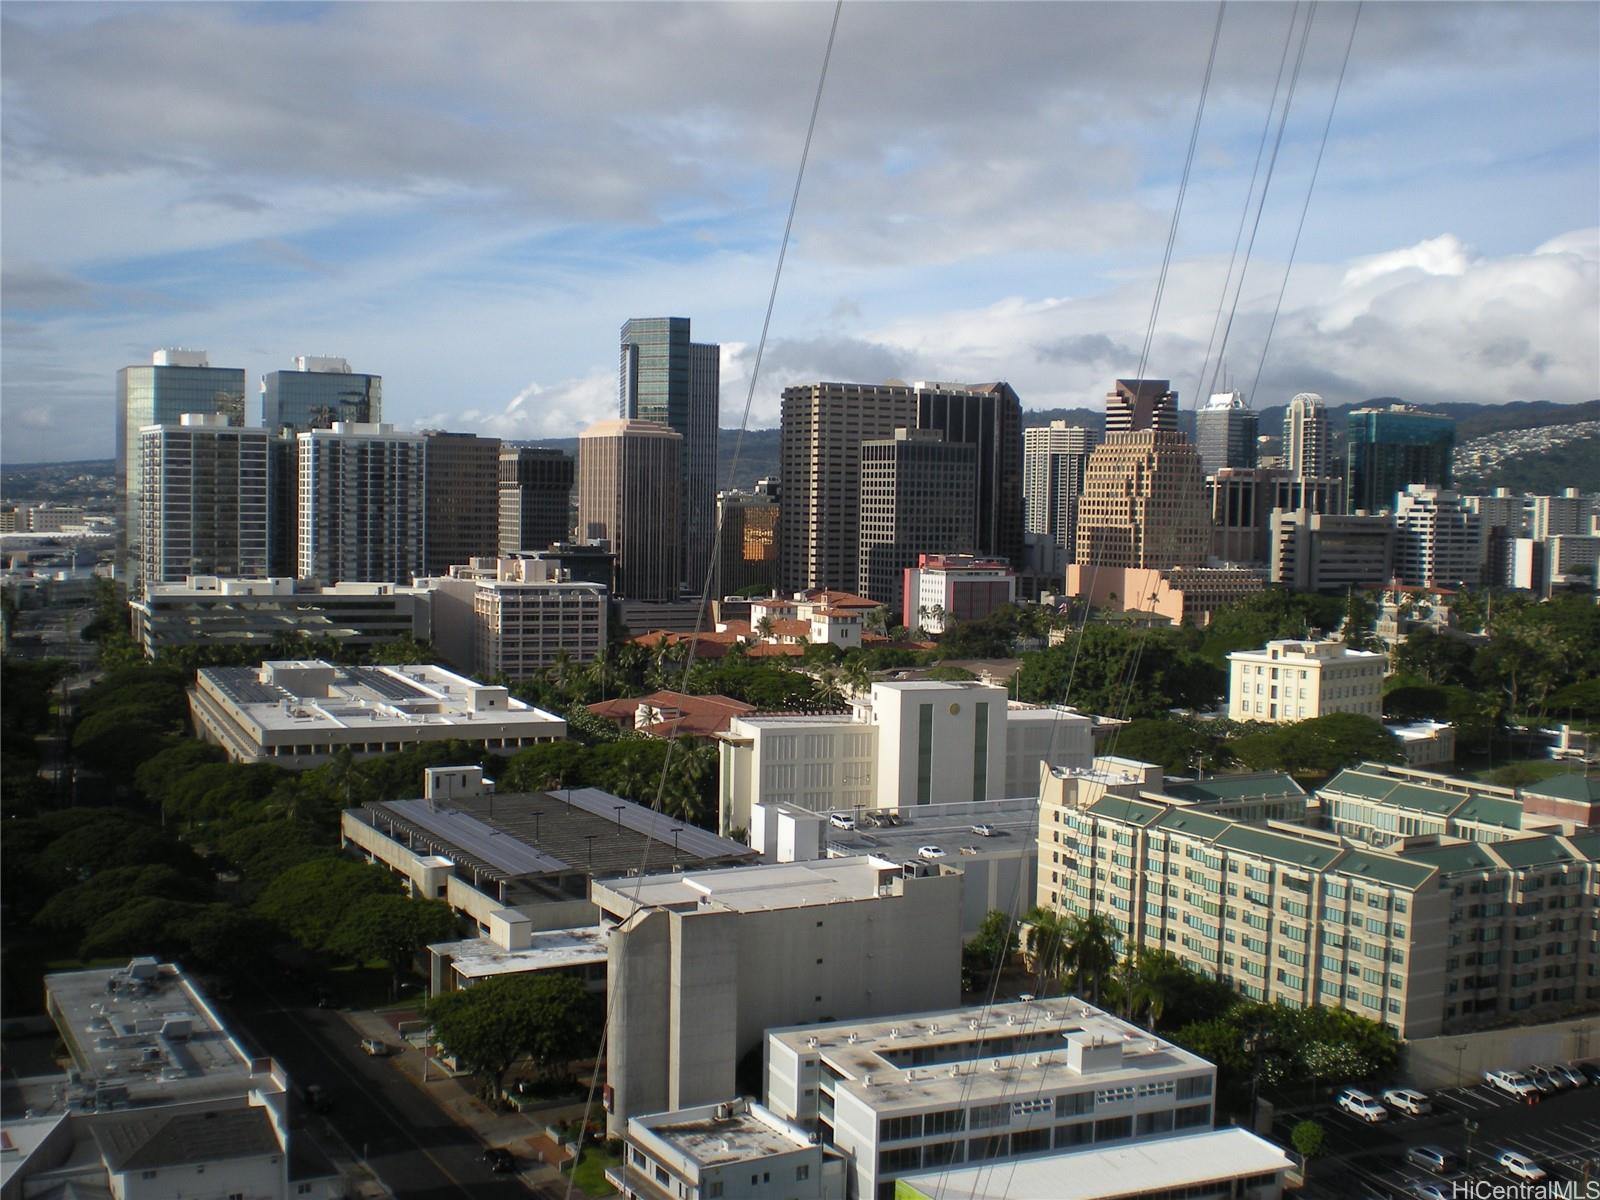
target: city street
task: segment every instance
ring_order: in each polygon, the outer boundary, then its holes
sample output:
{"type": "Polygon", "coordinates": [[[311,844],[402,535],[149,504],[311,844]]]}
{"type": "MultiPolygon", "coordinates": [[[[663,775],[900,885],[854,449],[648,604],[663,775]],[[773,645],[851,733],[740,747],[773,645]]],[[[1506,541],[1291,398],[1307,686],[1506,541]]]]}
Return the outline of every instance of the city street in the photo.
{"type": "MultiPolygon", "coordinates": [[[[1589,1178],[1600,1179],[1600,1088],[1589,1087],[1548,1095],[1537,1105],[1527,1105],[1482,1085],[1445,1089],[1431,1094],[1435,1112],[1420,1119],[1396,1115],[1374,1126],[1333,1108],[1317,1116],[1327,1133],[1327,1148],[1311,1163],[1306,1195],[1350,1200],[1412,1196],[1415,1182],[1442,1183],[1446,1197],[1452,1195],[1451,1184],[1468,1179],[1509,1185],[1520,1182],[1490,1161],[1490,1154],[1501,1149],[1515,1150],[1534,1160],[1555,1180],[1581,1180],[1589,1163],[1589,1178]],[[1462,1173],[1444,1178],[1405,1162],[1405,1149],[1420,1145],[1436,1146],[1458,1155],[1467,1167],[1462,1173]]],[[[1274,1138],[1288,1146],[1290,1129],[1301,1115],[1282,1116],[1273,1130],[1274,1138]]]]}

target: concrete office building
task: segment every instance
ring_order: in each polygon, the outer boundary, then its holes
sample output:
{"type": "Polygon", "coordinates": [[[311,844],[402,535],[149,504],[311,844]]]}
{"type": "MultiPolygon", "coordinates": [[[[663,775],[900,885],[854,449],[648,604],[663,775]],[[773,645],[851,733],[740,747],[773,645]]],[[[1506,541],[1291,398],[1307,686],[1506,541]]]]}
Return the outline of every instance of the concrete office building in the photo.
{"type": "Polygon", "coordinates": [[[768,1028],[821,1020],[868,1019],[932,1005],[954,1005],[959,997],[961,879],[954,869],[908,877],[899,864],[875,858],[850,858],[594,882],[590,895],[612,932],[607,986],[612,1028],[608,1042],[606,1104],[609,1132],[621,1136],[630,1117],[720,1102],[736,1094],[736,1068],[743,1057],[762,1045],[768,1028]]]}
{"type": "Polygon", "coordinates": [[[1351,515],[1293,510],[1274,510],[1270,517],[1270,581],[1297,591],[1343,591],[1351,587],[1379,586],[1393,579],[1395,531],[1393,520],[1383,515],[1351,515]]]}
{"type": "Polygon", "coordinates": [[[848,1019],[769,1030],[765,1054],[767,1106],[781,1117],[817,1131],[820,1141],[849,1154],[854,1176],[852,1194],[864,1200],[895,1200],[898,1177],[934,1168],[984,1162],[1003,1172],[1008,1163],[1075,1147],[1123,1145],[1212,1128],[1216,1068],[1204,1059],[1070,995],[1051,999],[932,1010],[927,1002],[876,1020],[848,1019]]]}
{"type": "Polygon", "coordinates": [[[525,551],[545,551],[553,544],[566,541],[571,534],[571,500],[575,477],[575,459],[557,449],[525,446],[502,446],[499,458],[499,510],[498,547],[500,555],[510,555],[525,551]]]}
{"type": "Polygon", "coordinates": [[[1583,494],[1576,488],[1566,488],[1560,496],[1540,495],[1525,498],[1527,535],[1540,541],[1563,535],[1588,535],[1596,532],[1596,522],[1600,515],[1600,494],[1583,494]]]}
{"type": "Polygon", "coordinates": [[[779,566],[781,585],[786,589],[836,588],[858,591],[861,445],[864,441],[894,437],[895,429],[916,427],[918,407],[916,391],[907,385],[816,384],[786,388],[782,394],[780,443],[781,513],[779,566]]]}
{"type": "Polygon", "coordinates": [[[1426,412],[1416,407],[1397,403],[1384,408],[1368,407],[1350,412],[1348,420],[1346,500],[1350,512],[1394,511],[1399,497],[1411,484],[1446,489],[1451,485],[1451,464],[1456,422],[1448,416],[1426,412]]]}
{"type": "Polygon", "coordinates": [[[940,432],[946,443],[971,445],[975,458],[975,498],[971,544],[977,553],[1021,565],[1024,543],[1023,453],[1020,398],[1007,382],[967,385],[918,381],[916,429],[940,432]]]}
{"type": "Polygon", "coordinates": [[[867,695],[855,698],[850,713],[735,717],[720,741],[721,830],[749,829],[752,803],[788,803],[813,812],[871,809],[909,810],[932,803],[991,800],[1036,793],[1040,761],[1058,766],[1087,764],[1092,757],[1091,719],[1064,707],[1012,704],[1003,687],[976,683],[923,680],[873,683],[867,695]]]}
{"type": "Polygon", "coordinates": [[[546,560],[526,558],[476,558],[450,568],[448,574],[418,581],[432,599],[433,646],[443,658],[484,678],[504,677],[514,681],[529,678],[564,657],[576,665],[594,661],[606,647],[609,602],[606,589],[596,584],[570,581],[546,560]]]}
{"type": "Polygon", "coordinates": [[[619,380],[619,417],[625,420],[643,420],[664,424],[680,434],[679,509],[682,532],[675,547],[683,556],[679,578],[697,595],[706,577],[714,542],[720,382],[720,346],[691,342],[688,318],[631,319],[622,325],[619,380]]]}
{"type": "Polygon", "coordinates": [[[1229,720],[1287,723],[1343,712],[1381,718],[1383,683],[1389,660],[1383,653],[1351,649],[1341,641],[1272,640],[1263,649],[1230,652],[1229,720]]]}
{"type": "Polygon", "coordinates": [[[1118,379],[1106,397],[1106,434],[1154,431],[1174,434],[1178,433],[1178,395],[1170,387],[1170,381],[1162,379],[1118,379]]]}
{"type": "Polygon", "coordinates": [[[1112,568],[1164,568],[1203,565],[1210,550],[1211,527],[1205,506],[1204,478],[1196,451],[1179,433],[1148,429],[1141,432],[1111,433],[1089,456],[1077,522],[1076,564],[1112,568]]]}
{"type": "Polygon", "coordinates": [[[902,624],[914,625],[916,614],[898,612],[903,600],[903,572],[927,552],[968,553],[974,549],[973,526],[976,480],[976,448],[973,444],[947,442],[938,431],[898,429],[890,439],[864,441],[861,445],[859,563],[860,593],[896,611],[902,624]]]}
{"type": "Polygon", "coordinates": [[[257,646],[267,651],[279,643],[331,641],[349,647],[372,646],[410,637],[422,643],[431,640],[430,595],[426,589],[383,583],[345,583],[324,587],[290,578],[221,578],[214,576],[188,576],[180,582],[151,585],[140,599],[130,601],[135,639],[148,658],[184,646],[257,646]]]}
{"type": "Polygon", "coordinates": [[[298,578],[314,578],[327,585],[347,581],[408,583],[421,572],[424,516],[424,437],[396,432],[392,426],[335,423],[331,429],[302,432],[297,435],[299,498],[298,578]]]}
{"type": "Polygon", "coordinates": [[[115,415],[115,483],[117,495],[118,537],[115,567],[118,578],[127,582],[130,598],[141,592],[144,481],[140,448],[140,431],[147,426],[177,424],[185,413],[221,413],[232,426],[244,425],[244,372],[242,368],[212,368],[204,351],[166,349],[153,352],[151,366],[134,365],[118,370],[115,415]]]}
{"type": "Polygon", "coordinates": [[[189,695],[190,713],[199,736],[222,747],[234,762],[268,762],[291,770],[317,766],[344,750],[358,759],[397,752],[420,743],[460,740],[484,744],[488,749],[509,751],[566,737],[565,720],[511,697],[504,687],[486,686],[437,666],[343,667],[319,660],[267,661],[260,668],[218,667],[200,669],[189,695]]]}
{"type": "Polygon", "coordinates": [[[200,574],[263,576],[268,567],[268,436],[265,430],[230,426],[225,415],[213,413],[183,414],[177,424],[148,425],[140,431],[143,530],[140,539],[144,588],[200,574]]]}
{"type": "Polygon", "coordinates": [[[667,425],[653,421],[630,419],[598,422],[580,433],[578,457],[578,526],[581,539],[607,539],[616,553],[616,594],[633,601],[668,601],[678,597],[683,565],[681,539],[686,532],[680,519],[682,436],[667,425]]]}
{"type": "Polygon", "coordinates": [[[1084,427],[1070,425],[1064,420],[1054,420],[1048,426],[1024,429],[1024,460],[1025,528],[1027,532],[1046,535],[1070,554],[1075,551],[1075,535],[1078,497],[1081,493],[1088,457],[1099,439],[1094,432],[1084,427]]]}
{"type": "Polygon", "coordinates": [[[1322,397],[1314,393],[1300,393],[1291,398],[1285,412],[1282,442],[1284,465],[1293,477],[1322,476],[1331,470],[1332,462],[1328,447],[1328,430],[1326,408],[1322,397]]]}
{"type": "Polygon", "coordinates": [[[452,565],[495,553],[499,540],[499,479],[500,439],[428,429],[422,435],[424,500],[422,574],[441,575],[452,565]]]}
{"type": "Polygon", "coordinates": [[[1233,391],[1212,395],[1204,406],[1196,411],[1196,445],[1205,474],[1211,475],[1225,468],[1250,469],[1257,465],[1258,414],[1246,406],[1242,393],[1233,391]]]}
{"type": "Polygon", "coordinates": [[[314,429],[330,429],[335,422],[373,424],[382,422],[382,376],[353,373],[346,359],[330,356],[296,356],[294,369],[268,372],[261,379],[262,426],[271,433],[289,432],[298,433],[314,429]]]}
{"type": "Polygon", "coordinates": [[[901,604],[905,624],[923,629],[927,633],[942,633],[950,622],[979,620],[1005,605],[1016,602],[1017,574],[1007,562],[968,555],[940,554],[919,554],[915,565],[904,569],[901,604]]]}
{"type": "Polygon", "coordinates": [[[717,548],[716,571],[712,595],[720,597],[730,596],[754,586],[774,592],[779,584],[778,531],[780,510],[778,482],[763,478],[753,492],[727,491],[717,493],[717,548]]]}
{"type": "Polygon", "coordinates": [[[1269,557],[1270,520],[1278,486],[1283,481],[1283,472],[1274,469],[1222,467],[1206,477],[1206,488],[1212,525],[1211,556],[1224,562],[1265,564],[1269,557]]]}
{"type": "Polygon", "coordinates": [[[1400,493],[1393,520],[1396,528],[1394,574],[1400,582],[1413,587],[1475,588],[1481,580],[1483,559],[1483,531],[1480,517],[1466,509],[1458,493],[1411,483],[1400,493]]]}

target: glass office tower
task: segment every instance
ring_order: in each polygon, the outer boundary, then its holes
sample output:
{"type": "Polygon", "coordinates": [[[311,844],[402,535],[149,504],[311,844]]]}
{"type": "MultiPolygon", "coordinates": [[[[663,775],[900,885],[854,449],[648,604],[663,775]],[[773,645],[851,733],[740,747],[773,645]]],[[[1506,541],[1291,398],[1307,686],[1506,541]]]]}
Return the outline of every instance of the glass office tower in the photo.
{"type": "Polygon", "coordinates": [[[295,369],[271,372],[263,376],[261,384],[263,426],[276,434],[285,430],[295,433],[316,429],[330,429],[335,421],[381,424],[381,376],[353,373],[344,358],[297,356],[295,369]]]}
{"type": "Polygon", "coordinates": [[[1346,495],[1349,512],[1394,510],[1398,495],[1410,484],[1423,484],[1438,488],[1450,488],[1455,426],[1454,419],[1401,403],[1382,408],[1372,406],[1349,413],[1347,456],[1346,495]]]}
{"type": "Polygon", "coordinates": [[[183,413],[220,414],[233,426],[244,426],[245,374],[243,368],[212,368],[204,351],[160,350],[152,354],[152,364],[124,367],[117,374],[115,466],[119,521],[116,568],[118,577],[126,582],[130,599],[142,595],[143,475],[140,446],[140,429],[153,424],[178,424],[183,413]]]}

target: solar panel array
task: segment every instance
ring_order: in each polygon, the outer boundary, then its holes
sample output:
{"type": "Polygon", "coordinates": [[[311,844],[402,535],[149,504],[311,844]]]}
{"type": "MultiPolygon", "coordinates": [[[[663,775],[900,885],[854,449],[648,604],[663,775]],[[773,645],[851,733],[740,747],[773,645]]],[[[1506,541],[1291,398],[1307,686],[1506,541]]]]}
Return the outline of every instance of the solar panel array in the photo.
{"type": "Polygon", "coordinates": [[[383,698],[392,701],[404,701],[434,698],[432,694],[419,688],[407,681],[378,668],[353,666],[346,668],[346,673],[351,682],[367,688],[383,698]]]}
{"type": "Polygon", "coordinates": [[[457,809],[436,807],[424,798],[377,803],[368,807],[377,813],[396,817],[436,840],[457,857],[473,860],[509,878],[566,871],[569,865],[560,859],[542,852],[515,836],[501,831],[472,814],[457,809]]]}
{"type": "Polygon", "coordinates": [[[258,704],[275,704],[284,699],[292,698],[288,692],[275,685],[260,683],[256,669],[243,667],[206,668],[203,673],[229,700],[239,705],[258,704]]]}

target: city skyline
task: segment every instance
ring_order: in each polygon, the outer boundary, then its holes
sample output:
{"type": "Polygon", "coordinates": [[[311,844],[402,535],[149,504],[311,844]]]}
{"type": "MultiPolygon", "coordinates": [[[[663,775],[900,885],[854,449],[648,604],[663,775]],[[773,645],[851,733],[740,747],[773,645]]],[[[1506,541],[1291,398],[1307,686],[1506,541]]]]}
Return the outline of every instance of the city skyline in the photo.
{"type": "MultiPolygon", "coordinates": [[[[826,6],[7,6],[4,19],[4,444],[10,463],[110,456],[112,376],[163,345],[207,349],[214,364],[246,371],[252,411],[257,380],[303,354],[336,355],[385,378],[384,415],[402,429],[443,428],[511,439],[570,436],[615,410],[616,325],[639,312],[687,316],[722,352],[725,424],[737,425],[831,10],[826,6]]],[[[811,381],[1009,380],[1028,409],[1098,405],[1108,378],[1135,374],[1216,10],[1209,5],[847,6],[842,19],[750,424],[775,426],[783,387],[811,381]],[[1127,88],[1126,58],[1160,64],[1127,88]]],[[[1586,5],[1366,5],[1254,407],[1315,390],[1333,406],[1394,394],[1412,402],[1593,399],[1599,389],[1600,89],[1594,60],[1600,13],[1586,5]]],[[[1229,6],[1147,375],[1169,377],[1187,409],[1213,389],[1198,379],[1278,63],[1290,31],[1290,5],[1229,6]]],[[[1318,5],[1225,361],[1233,383],[1249,395],[1351,24],[1353,5],[1318,5]]]]}

